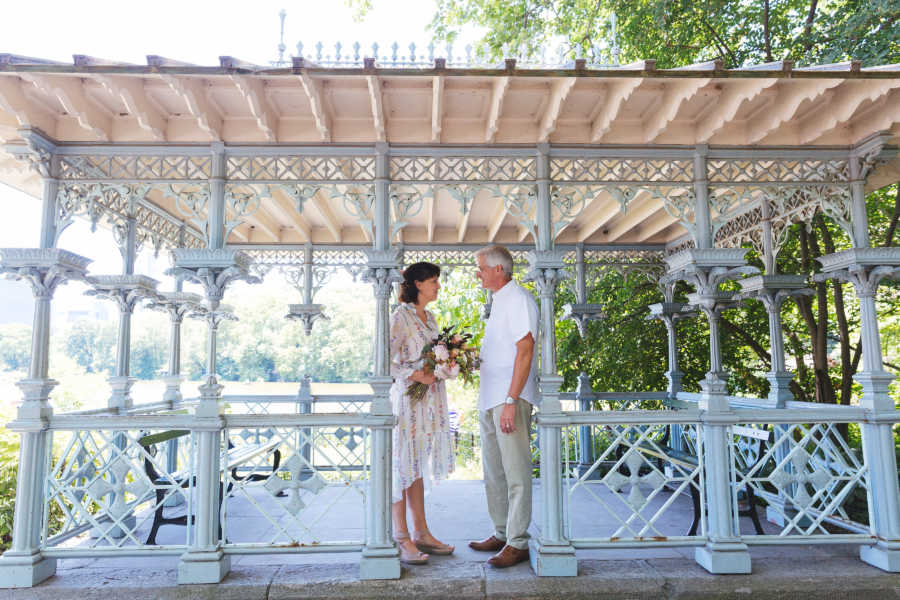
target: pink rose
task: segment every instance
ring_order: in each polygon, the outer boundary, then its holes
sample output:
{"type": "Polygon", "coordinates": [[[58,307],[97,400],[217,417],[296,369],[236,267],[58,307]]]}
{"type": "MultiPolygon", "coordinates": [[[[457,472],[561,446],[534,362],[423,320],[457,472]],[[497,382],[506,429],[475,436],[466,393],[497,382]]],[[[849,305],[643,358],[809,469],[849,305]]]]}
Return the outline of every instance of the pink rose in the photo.
{"type": "Polygon", "coordinates": [[[451,342],[455,345],[459,345],[462,341],[462,337],[460,335],[456,334],[451,338],[451,342]]]}
{"type": "Polygon", "coordinates": [[[434,348],[435,357],[437,361],[442,362],[448,360],[449,356],[449,352],[446,346],[442,344],[437,344],[434,348]]]}

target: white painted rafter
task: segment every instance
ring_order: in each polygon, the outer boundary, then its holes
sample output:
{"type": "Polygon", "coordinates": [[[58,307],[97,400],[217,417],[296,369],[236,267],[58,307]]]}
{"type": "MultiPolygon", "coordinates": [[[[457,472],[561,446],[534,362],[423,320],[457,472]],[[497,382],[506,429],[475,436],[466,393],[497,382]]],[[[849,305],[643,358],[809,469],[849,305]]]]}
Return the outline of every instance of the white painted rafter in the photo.
{"type": "Polygon", "coordinates": [[[330,142],[332,139],[332,125],[331,120],[325,109],[322,98],[322,90],[319,82],[311,77],[305,70],[298,75],[301,84],[306,94],[310,104],[313,117],[318,131],[323,142],[330,142]]]}
{"type": "Polygon", "coordinates": [[[506,217],[508,212],[504,198],[498,196],[497,200],[498,202],[494,213],[489,223],[488,230],[488,242],[494,242],[496,236],[506,217]]]}
{"type": "Polygon", "coordinates": [[[639,225],[635,242],[644,242],[663,231],[674,224],[679,223],[678,219],[670,214],[662,207],[647,218],[644,222],[639,225]]]}
{"type": "Polygon", "coordinates": [[[431,143],[440,143],[441,136],[443,116],[444,76],[439,75],[432,78],[432,90],[431,143]]]}
{"type": "Polygon", "coordinates": [[[510,76],[502,76],[496,78],[493,83],[492,87],[490,104],[485,133],[485,143],[494,143],[499,127],[499,120],[502,113],[503,104],[510,81],[510,76]]]}
{"type": "Polygon", "coordinates": [[[860,107],[866,102],[875,102],[895,89],[900,88],[900,81],[893,79],[872,81],[846,81],[833,90],[834,95],[828,104],[828,110],[818,111],[804,119],[801,123],[799,129],[799,143],[805,144],[815,140],[841,123],[849,121],[860,107]]]}
{"type": "Polygon", "coordinates": [[[598,143],[609,130],[622,108],[635,90],[640,86],[644,79],[640,78],[628,78],[612,81],[607,86],[607,92],[603,98],[605,105],[598,113],[591,124],[591,143],[598,143]]]}
{"type": "Polygon", "coordinates": [[[223,120],[216,109],[212,107],[206,95],[206,83],[199,79],[179,77],[162,73],[161,78],[178,97],[186,104],[187,112],[195,119],[199,128],[208,135],[211,141],[222,141],[223,120]]]}
{"type": "Polygon", "coordinates": [[[245,243],[249,242],[250,238],[250,234],[251,226],[247,223],[243,223],[233,228],[229,234],[229,239],[232,235],[241,243],[245,243]]]}
{"type": "Polygon", "coordinates": [[[369,75],[366,77],[369,93],[376,141],[381,142],[386,141],[386,125],[383,104],[382,85],[379,77],[375,75],[369,75]]]}
{"type": "Polygon", "coordinates": [[[629,205],[629,210],[616,222],[610,227],[607,236],[607,242],[614,242],[622,237],[634,228],[642,223],[649,217],[664,207],[663,200],[648,193],[642,190],[629,205]]]}
{"type": "Polygon", "coordinates": [[[436,190],[425,197],[426,234],[428,243],[432,243],[434,239],[435,223],[435,214],[436,190]]]}
{"type": "Polygon", "coordinates": [[[282,215],[303,238],[305,241],[312,242],[311,227],[308,221],[297,211],[297,207],[288,199],[284,195],[278,188],[274,186],[271,197],[274,209],[282,215]]]}
{"type": "Polygon", "coordinates": [[[462,244],[464,240],[467,233],[471,211],[468,211],[465,213],[460,212],[457,217],[457,242],[462,244]]]}
{"type": "Polygon", "coordinates": [[[540,121],[539,127],[538,142],[548,142],[550,136],[556,129],[558,119],[565,101],[574,85],[577,79],[573,77],[555,79],[550,86],[550,94],[546,109],[540,121]]]}
{"type": "Polygon", "coordinates": [[[277,142],[278,116],[268,99],[265,92],[265,84],[260,79],[240,74],[232,74],[230,78],[240,93],[243,100],[246,104],[253,119],[262,134],[268,142],[277,142]]]}
{"type": "Polygon", "coordinates": [[[581,243],[585,241],[604,226],[618,214],[622,211],[620,205],[610,194],[604,193],[605,198],[594,202],[599,204],[596,212],[585,220],[578,228],[577,241],[581,243]]]}
{"type": "Polygon", "coordinates": [[[168,125],[168,120],[150,101],[145,91],[143,79],[125,76],[101,75],[93,75],[93,77],[109,94],[123,103],[130,114],[135,117],[140,127],[145,131],[156,141],[166,141],[166,133],[168,125]]]}
{"type": "Polygon", "coordinates": [[[323,192],[319,189],[309,200],[319,213],[325,223],[326,227],[329,231],[334,239],[338,243],[342,241],[341,228],[340,224],[335,217],[331,209],[328,205],[328,201],[323,196],[323,192]]]}
{"type": "Polygon", "coordinates": [[[792,79],[780,81],[777,90],[777,95],[772,101],[771,109],[763,112],[747,123],[747,134],[746,141],[751,144],[758,142],[790,120],[802,103],[807,100],[814,100],[830,89],[840,84],[842,80],[838,79],[792,79]]]}
{"type": "Polygon", "coordinates": [[[644,122],[644,143],[650,143],[663,133],[668,125],[674,120],[682,106],[696,95],[698,91],[710,83],[711,79],[705,78],[692,78],[688,79],[670,81],[665,84],[665,89],[660,99],[660,106],[652,112],[649,119],[644,122]]]}
{"type": "Polygon", "coordinates": [[[55,134],[56,122],[53,115],[41,109],[27,99],[24,93],[21,80],[14,76],[0,76],[0,108],[11,115],[16,121],[20,127],[37,127],[49,135],[55,134]]]}
{"type": "Polygon", "coordinates": [[[887,131],[897,126],[900,121],[900,90],[894,90],[872,103],[872,105],[861,114],[857,115],[850,121],[849,125],[852,136],[852,142],[857,142],[863,139],[873,131],[887,131]]]}
{"type": "Polygon", "coordinates": [[[716,100],[712,110],[697,120],[695,127],[697,144],[707,142],[712,136],[734,118],[741,105],[752,100],[765,90],[770,88],[776,84],[778,80],[773,78],[760,78],[723,82],[725,87],[721,94],[716,100]]]}
{"type": "Polygon", "coordinates": [[[244,217],[243,220],[271,237],[274,242],[280,242],[282,237],[281,232],[281,227],[269,212],[261,207],[253,213],[244,217]]]}
{"type": "Polygon", "coordinates": [[[61,105],[64,111],[76,119],[80,126],[90,132],[97,141],[110,141],[112,122],[112,117],[87,97],[82,79],[68,76],[51,76],[32,73],[22,73],[21,78],[31,84],[42,93],[56,99],[61,105]]]}

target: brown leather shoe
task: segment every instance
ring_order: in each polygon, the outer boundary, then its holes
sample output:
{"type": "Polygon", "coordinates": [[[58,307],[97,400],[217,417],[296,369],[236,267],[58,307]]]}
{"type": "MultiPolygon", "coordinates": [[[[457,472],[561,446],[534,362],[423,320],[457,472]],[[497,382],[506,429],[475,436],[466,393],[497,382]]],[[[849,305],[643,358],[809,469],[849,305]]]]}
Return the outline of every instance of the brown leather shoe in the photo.
{"type": "Polygon", "coordinates": [[[477,551],[490,552],[496,552],[500,550],[505,546],[505,542],[498,539],[492,535],[483,541],[473,541],[468,544],[470,548],[477,551]]]}
{"type": "Polygon", "coordinates": [[[505,545],[502,550],[490,558],[487,563],[496,568],[505,568],[529,560],[529,552],[528,548],[522,549],[518,549],[509,545],[505,545]]]}

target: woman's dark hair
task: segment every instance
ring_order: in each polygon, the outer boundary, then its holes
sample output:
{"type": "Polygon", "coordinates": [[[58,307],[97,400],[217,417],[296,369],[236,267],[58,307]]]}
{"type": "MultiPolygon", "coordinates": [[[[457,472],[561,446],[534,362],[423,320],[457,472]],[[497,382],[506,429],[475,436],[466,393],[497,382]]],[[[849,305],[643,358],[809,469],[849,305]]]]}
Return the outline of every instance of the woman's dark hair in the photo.
{"type": "Polygon", "coordinates": [[[403,280],[400,291],[400,301],[406,303],[415,303],[418,298],[419,291],[415,284],[439,276],[441,271],[439,266],[428,262],[418,262],[408,266],[403,272],[403,280]]]}

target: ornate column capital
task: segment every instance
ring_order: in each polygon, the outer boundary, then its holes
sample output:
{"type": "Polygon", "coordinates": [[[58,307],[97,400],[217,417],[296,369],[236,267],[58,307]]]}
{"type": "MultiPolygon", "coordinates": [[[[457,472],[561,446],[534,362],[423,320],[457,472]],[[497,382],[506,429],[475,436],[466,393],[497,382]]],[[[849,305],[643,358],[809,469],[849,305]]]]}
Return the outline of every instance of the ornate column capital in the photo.
{"type": "Polygon", "coordinates": [[[137,304],[144,300],[157,300],[159,297],[156,291],[157,281],[149,277],[141,275],[99,275],[86,278],[88,283],[94,288],[85,292],[86,295],[93,296],[114,301],[122,313],[132,313],[137,304]]]}
{"type": "Polygon", "coordinates": [[[536,250],[528,254],[529,269],[524,280],[534,282],[537,286],[539,295],[543,298],[552,298],[559,283],[571,277],[563,260],[565,251],[558,249],[540,251],[536,250]]]}
{"type": "Polygon", "coordinates": [[[85,280],[87,268],[91,260],[67,251],[55,248],[0,248],[0,273],[4,273],[16,280],[25,280],[31,284],[33,293],[36,298],[52,298],[57,286],[71,280],[85,280]]]}
{"type": "Polygon", "coordinates": [[[743,275],[757,273],[758,269],[746,265],[744,257],[748,250],[744,248],[710,248],[706,249],[688,248],[678,253],[668,256],[664,259],[668,265],[668,271],[665,277],[667,281],[674,281],[683,280],[694,286],[700,296],[713,296],[717,293],[719,284],[727,280],[739,278],[743,275]]]}
{"type": "Polygon", "coordinates": [[[9,149],[10,153],[18,160],[26,161],[31,169],[45,179],[51,178],[55,176],[53,164],[53,158],[57,148],[55,144],[37,130],[29,128],[18,129],[18,136],[25,140],[26,145],[14,146],[9,149]]]}
{"type": "Polygon", "coordinates": [[[288,304],[288,312],[285,316],[286,319],[299,321],[302,323],[304,331],[307,336],[311,334],[312,328],[315,322],[319,320],[329,320],[329,317],[323,313],[323,304],[288,304]]]}
{"type": "Polygon", "coordinates": [[[883,248],[855,248],[823,256],[815,259],[822,264],[822,273],[815,275],[815,281],[835,279],[853,284],[858,297],[870,297],[874,296],[881,281],[886,278],[900,279],[900,247],[885,247],[883,248]]]}
{"type": "Polygon", "coordinates": [[[226,287],[232,282],[241,280],[251,283],[261,283],[262,279],[249,273],[253,261],[249,255],[238,250],[226,248],[216,249],[210,248],[198,249],[178,248],[171,251],[174,267],[168,270],[167,274],[198,283],[204,288],[210,308],[214,310],[223,297],[226,287]]]}
{"type": "Polygon", "coordinates": [[[150,309],[168,313],[173,323],[180,323],[185,316],[196,317],[201,316],[205,310],[203,306],[203,298],[197,294],[185,292],[159,292],[156,297],[147,305],[150,309]]]}
{"type": "Polygon", "coordinates": [[[400,254],[402,249],[393,247],[382,250],[370,248],[365,251],[368,261],[366,270],[362,273],[362,280],[373,285],[376,298],[383,299],[389,298],[393,283],[402,281],[400,254]]]}
{"type": "Polygon", "coordinates": [[[778,313],[784,301],[791,297],[814,294],[813,290],[808,287],[807,277],[803,275],[775,274],[771,275],[757,275],[746,278],[740,280],[741,291],[738,295],[738,299],[756,299],[762,302],[769,313],[778,313]]]}

